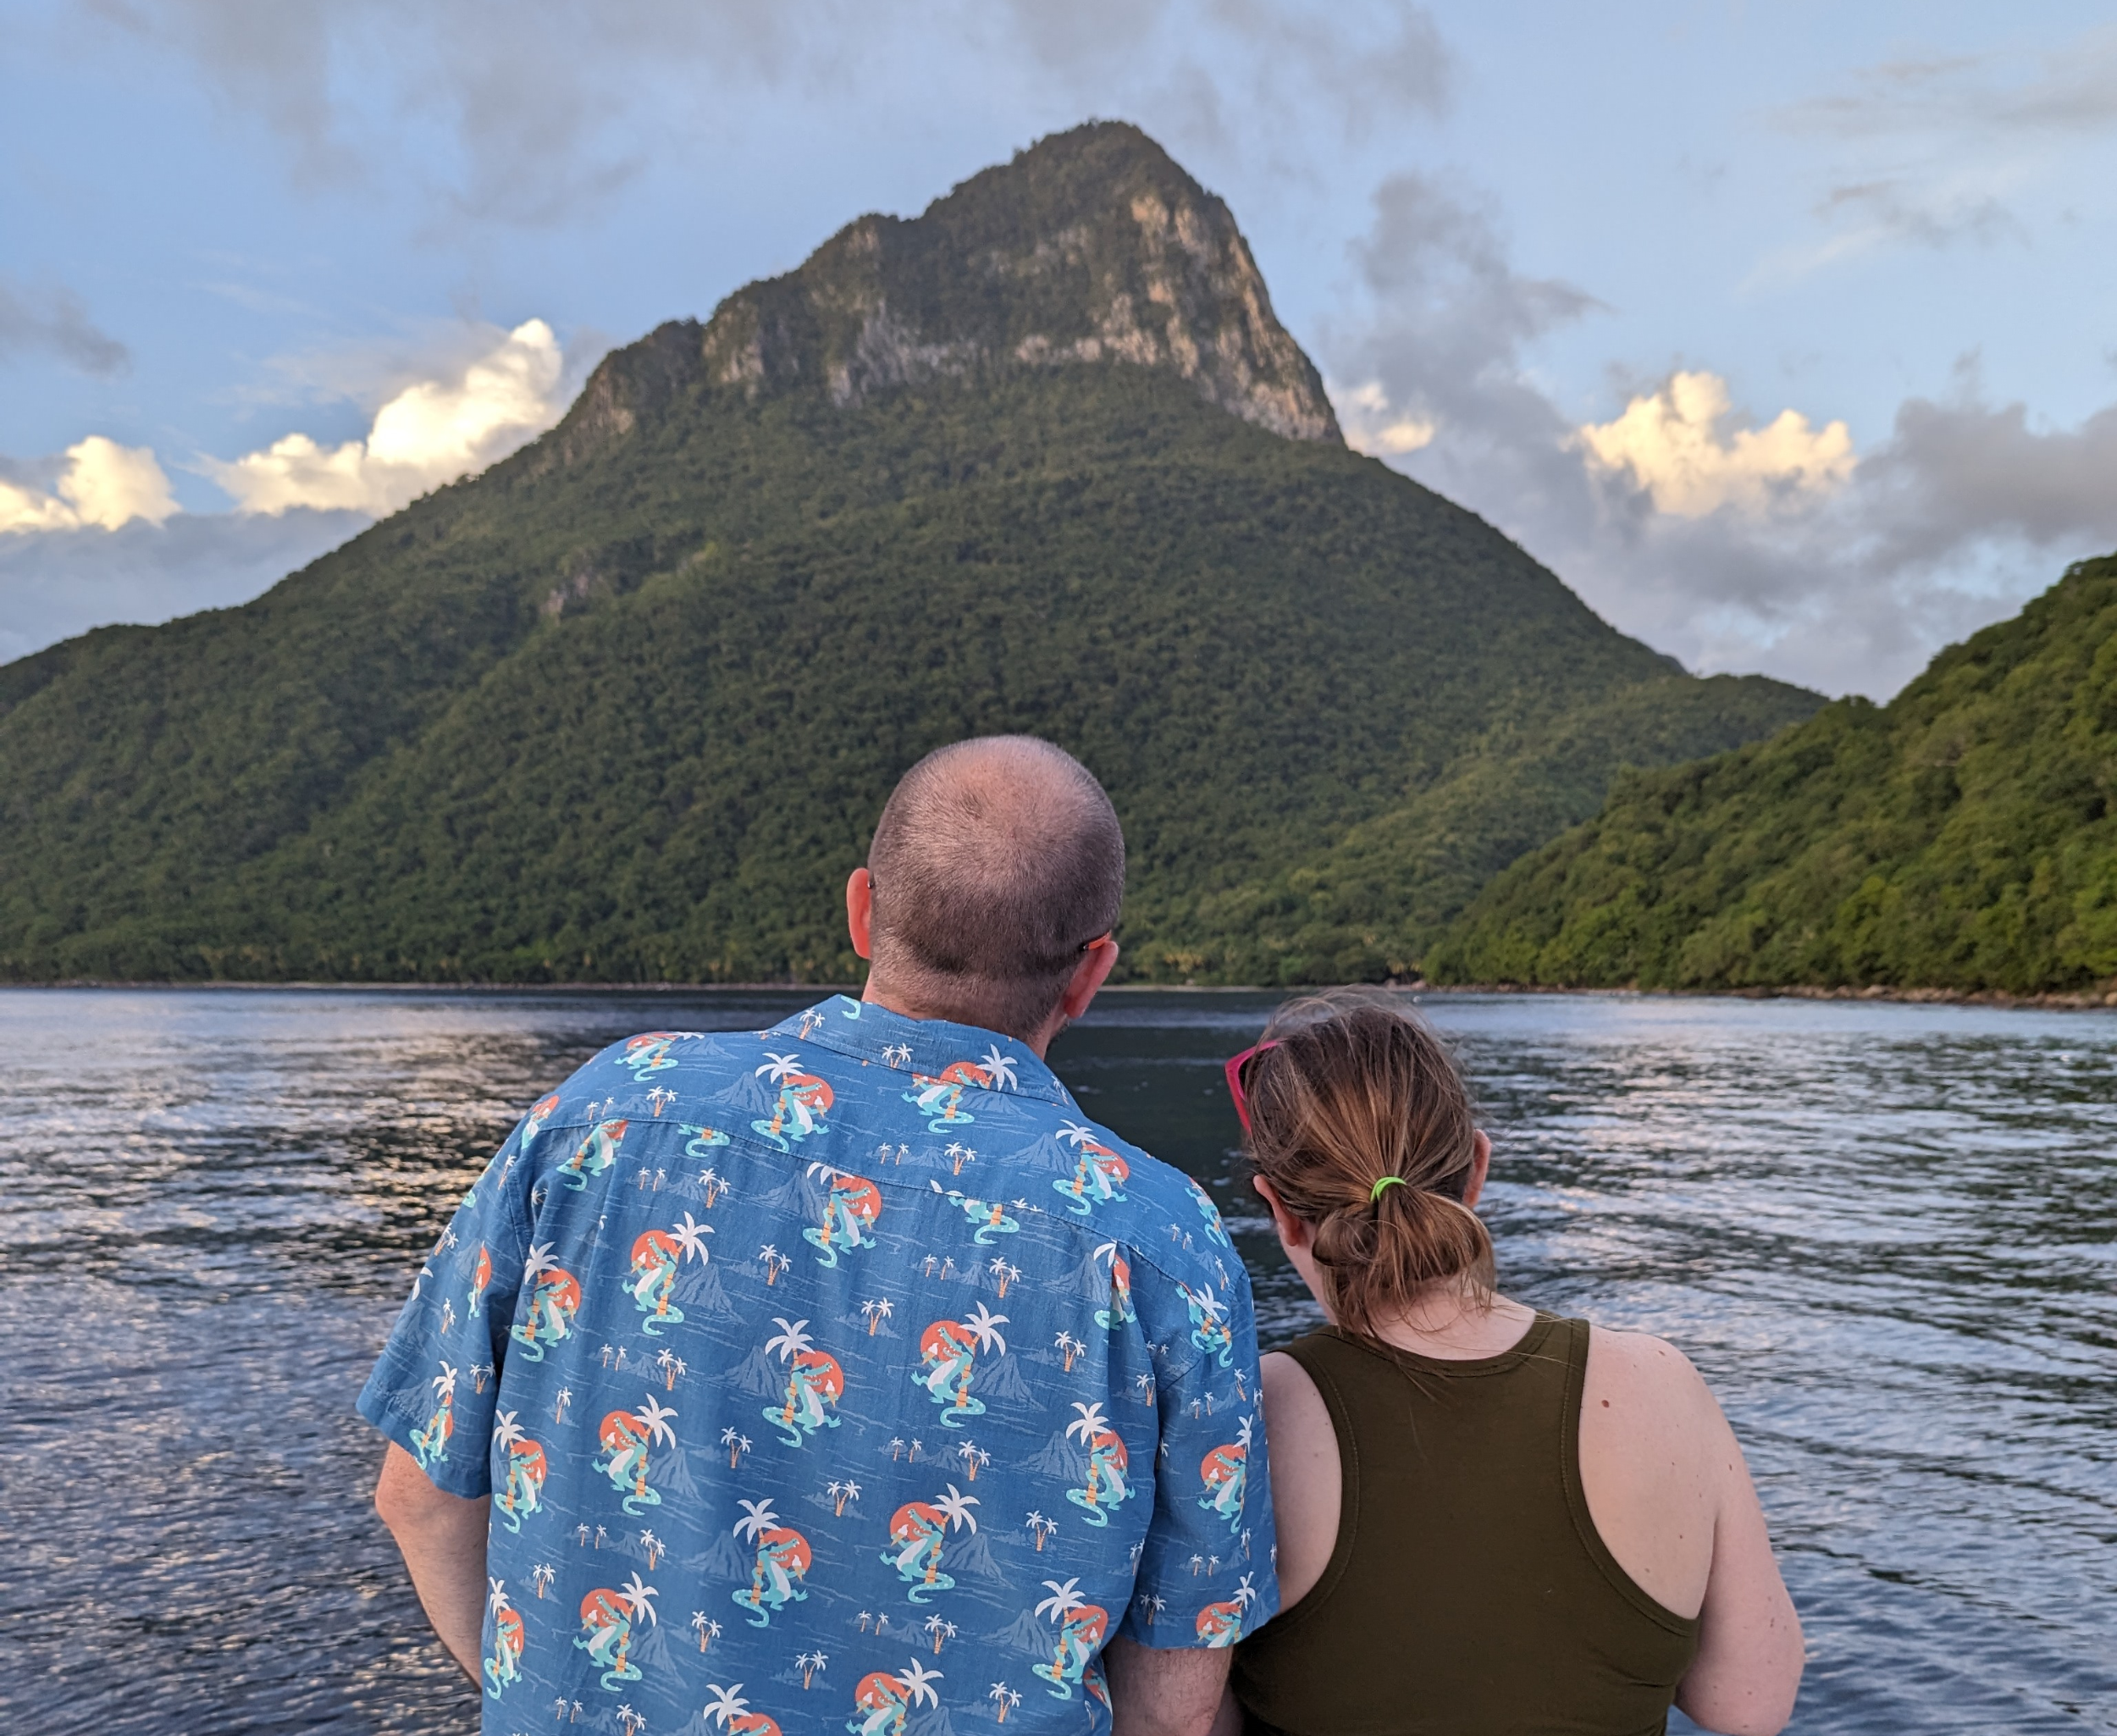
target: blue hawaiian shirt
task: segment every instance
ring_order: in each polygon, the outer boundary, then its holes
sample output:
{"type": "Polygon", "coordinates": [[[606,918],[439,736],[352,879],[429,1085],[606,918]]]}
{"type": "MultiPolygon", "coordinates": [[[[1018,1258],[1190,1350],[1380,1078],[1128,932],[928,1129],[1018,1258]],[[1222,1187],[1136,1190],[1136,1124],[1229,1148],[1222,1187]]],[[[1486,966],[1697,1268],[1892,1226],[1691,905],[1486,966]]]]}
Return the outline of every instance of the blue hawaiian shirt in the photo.
{"type": "Polygon", "coordinates": [[[992,1727],[1088,1735],[1111,1722],[1098,1654],[1115,1633],[1153,1647],[1226,1647],[1278,1608],[1250,1285],[1211,1201],[1196,1184],[1088,1120],[1047,1067],[1014,1040],[837,996],[761,1034],[648,1032],[606,1050],[530,1110],[463,1202],[423,1269],[359,1402],[363,1416],[412,1455],[439,1489],[491,1501],[483,1669],[487,1733],[586,1726],[631,1736],[777,1736],[781,1731],[932,1736],[992,1727]]]}

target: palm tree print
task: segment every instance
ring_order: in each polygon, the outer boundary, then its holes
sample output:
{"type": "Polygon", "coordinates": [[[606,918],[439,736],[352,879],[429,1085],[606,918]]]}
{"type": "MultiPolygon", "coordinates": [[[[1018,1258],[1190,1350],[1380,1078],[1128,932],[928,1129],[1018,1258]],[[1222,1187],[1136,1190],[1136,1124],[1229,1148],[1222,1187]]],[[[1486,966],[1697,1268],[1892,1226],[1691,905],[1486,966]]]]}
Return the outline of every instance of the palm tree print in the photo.
{"type": "Polygon", "coordinates": [[[1198,1639],[1210,1649],[1220,1649],[1234,1645],[1241,1634],[1244,1614],[1256,1596],[1250,1574],[1241,1574],[1235,1597],[1225,1601],[1209,1603],[1199,1612],[1195,1626],[1198,1639]]]}
{"type": "Polygon", "coordinates": [[[511,1328],[511,1337],[522,1346],[524,1358],[533,1362],[542,1362],[548,1348],[566,1340],[583,1302],[578,1280],[551,1261],[552,1244],[532,1245],[525,1261],[523,1281],[530,1291],[523,1318],[511,1328]]]}
{"type": "Polygon", "coordinates": [[[533,1107],[525,1119],[516,1148],[516,1155],[525,1158],[529,1155],[533,1143],[546,1124],[561,1106],[560,1095],[554,1093],[543,1097],[533,1107]]]}
{"type": "Polygon", "coordinates": [[[511,1532],[519,1533],[522,1517],[536,1512],[549,1470],[544,1448],[522,1431],[514,1412],[497,1412],[492,1440],[508,1454],[506,1481],[495,1504],[503,1522],[511,1532]]]}
{"type": "Polygon", "coordinates": [[[483,1672],[487,1695],[496,1700],[520,1678],[520,1664],[524,1647],[525,1627],[522,1617],[513,1609],[500,1579],[490,1578],[488,1601],[493,1634],[492,1650],[483,1662],[483,1672]]]}
{"type": "Polygon", "coordinates": [[[912,1090],[903,1093],[903,1101],[915,1105],[926,1117],[929,1132],[948,1133],[974,1123],[975,1116],[961,1106],[965,1090],[990,1088],[991,1075],[973,1062],[958,1061],[947,1064],[937,1075],[912,1075],[912,1090]]]}
{"type": "Polygon", "coordinates": [[[661,1505],[661,1496],[648,1484],[650,1449],[656,1445],[676,1446],[676,1437],[668,1423],[677,1415],[674,1409],[662,1407],[649,1393],[635,1412],[612,1411],[604,1418],[599,1434],[600,1444],[610,1457],[596,1468],[609,1478],[614,1489],[625,1492],[622,1504],[627,1515],[638,1516],[642,1507],[661,1505]]]}
{"type": "Polygon", "coordinates": [[[1089,1523],[1099,1527],[1108,1524],[1108,1512],[1122,1503],[1130,1491],[1126,1479],[1130,1457],[1123,1440],[1108,1424],[1099,1402],[1090,1404],[1075,1402],[1072,1408],[1078,1413],[1066,1429],[1067,1438],[1079,1440],[1089,1455],[1089,1464],[1081,1488],[1067,1490],[1068,1500],[1083,1508],[1089,1523]]]}
{"type": "Polygon", "coordinates": [[[1220,1368],[1230,1368],[1235,1346],[1229,1321],[1229,1311],[1210,1286],[1197,1288],[1179,1283],[1186,1299],[1191,1327],[1191,1341],[1197,1347],[1216,1356],[1220,1368]]]}
{"type": "Polygon", "coordinates": [[[606,1175],[618,1162],[620,1150],[629,1125],[627,1120],[621,1119],[600,1122],[591,1128],[571,1157],[556,1172],[561,1184],[575,1191],[585,1190],[589,1178],[606,1175]]]}
{"type": "Polygon", "coordinates": [[[427,1469],[446,1454],[448,1442],[453,1432],[453,1409],[457,1370],[445,1360],[439,1364],[440,1371],[430,1382],[434,1392],[434,1407],[426,1424],[413,1436],[414,1449],[421,1470],[427,1469]]]}
{"type": "Polygon", "coordinates": [[[802,1237],[818,1250],[819,1263],[828,1269],[837,1267],[840,1248],[849,1252],[867,1247],[882,1208],[882,1192],[871,1180],[818,1163],[808,1165],[807,1178],[823,1182],[825,1195],[821,1225],[804,1228],[802,1237]]]}
{"type": "Polygon", "coordinates": [[[777,1353],[788,1369],[788,1383],[783,1403],[764,1410],[764,1419],[779,1430],[787,1446],[798,1449],[821,1428],[837,1428],[840,1418],[830,1414],[844,1391],[844,1377],[839,1363],[828,1353],[815,1348],[805,1330],[808,1320],[790,1323],[782,1317],[773,1317],[781,1331],[766,1341],[766,1351],[777,1353]]]}
{"type": "Polygon", "coordinates": [[[1210,1197],[1195,1180],[1189,1185],[1191,1197],[1202,1218],[1208,1240],[1221,1248],[1231,1248],[1232,1245],[1219,1209],[1210,1197]]]}
{"type": "Polygon", "coordinates": [[[1240,1418],[1236,1440],[1213,1448],[1202,1461],[1201,1474],[1207,1493],[1200,1498],[1199,1505],[1226,1521],[1231,1531],[1240,1531],[1243,1517],[1247,1452],[1252,1433],[1252,1419],[1246,1416],[1240,1418]]]}
{"type": "Polygon", "coordinates": [[[778,1723],[765,1713],[750,1711],[747,1701],[740,1696],[741,1682],[727,1687],[707,1683],[708,1700],[702,1714],[712,1717],[729,1736],[782,1736],[778,1723]]]}
{"type": "Polygon", "coordinates": [[[634,1084],[644,1084],[651,1075],[674,1068],[679,1064],[668,1053],[672,1046],[683,1033],[657,1031],[637,1035],[627,1042],[622,1063],[633,1071],[634,1084]]]}
{"type": "Polygon", "coordinates": [[[982,1350],[1004,1354],[1006,1341],[998,1329],[1008,1322],[1008,1316],[993,1314],[981,1302],[967,1321],[936,1320],[921,1335],[920,1349],[925,1370],[914,1372],[913,1379],[926,1389],[933,1403],[944,1408],[941,1421],[949,1428],[961,1427],[968,1418],[984,1413],[986,1407],[971,1394],[976,1356],[982,1350]]]}
{"type": "Polygon", "coordinates": [[[820,1077],[803,1071],[798,1054],[767,1053],[767,1062],[754,1070],[777,1092],[771,1114],[751,1123],[751,1129],[783,1153],[791,1152],[790,1141],[804,1140],[821,1130],[835,1097],[831,1086],[820,1077]]]}
{"type": "Polygon", "coordinates": [[[931,1501],[912,1501],[898,1508],[891,1518],[890,1533],[891,1545],[880,1558],[896,1569],[907,1586],[907,1601],[925,1604],[936,1594],[954,1589],[957,1581],[942,1570],[947,1539],[952,1530],[966,1529],[975,1535],[978,1521],[969,1509],[980,1504],[976,1497],[963,1495],[953,1483],[931,1501]]]}
{"type": "Polygon", "coordinates": [[[1082,1124],[1066,1122],[1062,1136],[1073,1149],[1076,1164],[1072,1176],[1054,1179],[1051,1185],[1067,1202],[1067,1209],[1077,1217],[1088,1218],[1096,1205],[1120,1202],[1126,1197],[1121,1188],[1130,1175],[1128,1161],[1105,1144],[1093,1129],[1082,1124]]]}
{"type": "Polygon", "coordinates": [[[1051,1661],[1033,1666],[1031,1672],[1050,1683],[1051,1696],[1059,1700],[1071,1700],[1073,1687],[1081,1683],[1087,1667],[1100,1648],[1109,1624],[1106,1609],[1086,1601],[1078,1595],[1078,1578],[1064,1581],[1047,1580],[1042,1583],[1052,1595],[1036,1605],[1035,1615],[1058,1623],[1051,1661]]]}
{"type": "Polygon", "coordinates": [[[1096,1324],[1108,1331],[1135,1321],[1136,1318],[1132,1304],[1130,1267],[1114,1241],[1103,1243],[1094,1250],[1096,1258],[1109,1267],[1110,1292],[1108,1305],[1095,1313],[1096,1324]]]}
{"type": "Polygon", "coordinates": [[[856,1713],[846,1722],[847,1736],[902,1736],[909,1711],[921,1705],[938,1706],[938,1695],[931,1684],[942,1679],[942,1672],[928,1669],[915,1656],[904,1670],[892,1674],[876,1671],[862,1678],[855,1691],[856,1713]]]}
{"type": "Polygon", "coordinates": [[[682,1323],[686,1317],[672,1299],[683,1253],[672,1232],[649,1229],[638,1236],[633,1245],[627,1288],[642,1317],[641,1330],[649,1336],[660,1336],[667,1324],[682,1323]]]}
{"type": "Polygon", "coordinates": [[[768,1500],[738,1501],[746,1515],[732,1529],[732,1534],[755,1545],[752,1584],[732,1593],[732,1601],[752,1612],[749,1626],[768,1627],[771,1617],[791,1602],[805,1601],[808,1594],[800,1584],[814,1559],[809,1542],[800,1533],[782,1523],[768,1500]]]}
{"type": "Polygon", "coordinates": [[[409,1323],[364,1408],[384,1407],[406,1449],[423,1437],[437,1481],[452,1467],[474,1477],[480,1435],[489,1435],[489,1573],[506,1602],[489,1606],[472,1665],[497,1729],[580,1731],[751,1736],[823,1731],[893,1736],[1065,1721],[1107,1733],[1097,1655],[1124,1619],[1156,1644],[1213,1644],[1257,1628],[1273,1607],[1269,1518],[1247,1508],[1263,1449],[1246,1278],[1198,1192],[1093,1124],[1042,1063],[1007,1037],[917,1026],[882,1008],[832,1001],[765,1036],[733,1031],[632,1051],[650,1068],[635,1085],[621,1043],[562,1089],[541,1127],[521,1126],[438,1241],[409,1323]],[[665,1576],[679,1598],[669,1634],[655,1620],[665,1576]],[[1180,1393],[1157,1387],[1162,1368],[1188,1369],[1180,1393]],[[1194,1640],[1193,1621],[1211,1599],[1226,1605],[1194,1640]]]}
{"type": "Polygon", "coordinates": [[[581,1606],[582,1633],[575,1638],[574,1646],[588,1652],[591,1663],[600,1668],[601,1686],[615,1693],[622,1683],[643,1679],[641,1671],[628,1659],[635,1634],[643,1622],[652,1626],[657,1618],[651,1602],[658,1589],[644,1584],[635,1573],[621,1589],[599,1589],[588,1593],[581,1606]]]}

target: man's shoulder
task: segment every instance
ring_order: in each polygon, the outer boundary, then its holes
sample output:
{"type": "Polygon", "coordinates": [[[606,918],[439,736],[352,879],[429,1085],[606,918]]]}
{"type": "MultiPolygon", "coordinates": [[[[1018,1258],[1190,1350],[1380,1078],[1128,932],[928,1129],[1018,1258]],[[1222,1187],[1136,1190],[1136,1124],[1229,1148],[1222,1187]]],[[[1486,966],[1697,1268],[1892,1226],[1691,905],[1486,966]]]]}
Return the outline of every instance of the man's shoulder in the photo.
{"type": "Polygon", "coordinates": [[[1075,1151],[1091,1161],[1102,1152],[1115,1157],[1125,1166],[1120,1184],[1123,1197],[1097,1209],[1097,1221],[1108,1238],[1124,1242],[1145,1261],[1172,1280],[1193,1289],[1241,1268],[1217,1206],[1206,1189],[1182,1169],[1152,1154],[1099,1123],[1075,1120],[1067,1124],[1075,1151]]]}
{"type": "Polygon", "coordinates": [[[612,1042],[582,1064],[544,1100],[553,1107],[553,1119],[599,1119],[605,1108],[638,1091],[671,1090],[743,1076],[762,1055],[771,1034],[768,1031],[701,1031],[661,1029],[644,1031],[612,1042]]]}

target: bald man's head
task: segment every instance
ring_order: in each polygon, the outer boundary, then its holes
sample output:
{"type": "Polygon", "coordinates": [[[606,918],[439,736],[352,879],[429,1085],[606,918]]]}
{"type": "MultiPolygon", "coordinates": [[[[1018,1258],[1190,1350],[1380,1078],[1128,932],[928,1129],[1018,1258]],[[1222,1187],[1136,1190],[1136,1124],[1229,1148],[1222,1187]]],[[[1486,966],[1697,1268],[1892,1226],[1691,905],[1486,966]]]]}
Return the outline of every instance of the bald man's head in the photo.
{"type": "Polygon", "coordinates": [[[920,1001],[941,1015],[1026,1038],[1046,1026],[1087,944],[1114,927],[1124,890],[1124,843],[1116,815],[1100,784],[1077,760],[1050,744],[1029,737],[987,737],[956,744],[928,755],[904,777],[884,809],[871,846],[872,959],[876,974],[917,989],[920,1001]]]}

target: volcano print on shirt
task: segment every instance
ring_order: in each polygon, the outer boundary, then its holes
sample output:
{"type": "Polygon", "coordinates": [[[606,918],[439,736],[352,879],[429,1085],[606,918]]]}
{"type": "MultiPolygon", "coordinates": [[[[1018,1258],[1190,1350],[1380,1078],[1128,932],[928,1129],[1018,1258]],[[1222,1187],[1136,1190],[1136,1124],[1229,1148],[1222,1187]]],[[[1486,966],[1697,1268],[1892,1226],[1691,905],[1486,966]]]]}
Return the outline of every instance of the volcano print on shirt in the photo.
{"type": "Polygon", "coordinates": [[[654,1032],[615,1045],[533,1107],[466,1197],[427,1263],[360,1403],[441,1490],[489,1501],[489,1597],[480,1652],[487,1731],[505,1736],[561,1703],[585,1726],[902,1736],[923,1727],[1099,1735],[1111,1722],[1099,1656],[1118,1632],[1158,1646],[1224,1646],[1267,1617],[1276,1601],[1249,1289],[1208,1196],[1092,1122],[1040,1059],[1010,1039],[834,997],[763,1033],[654,1032]]]}

